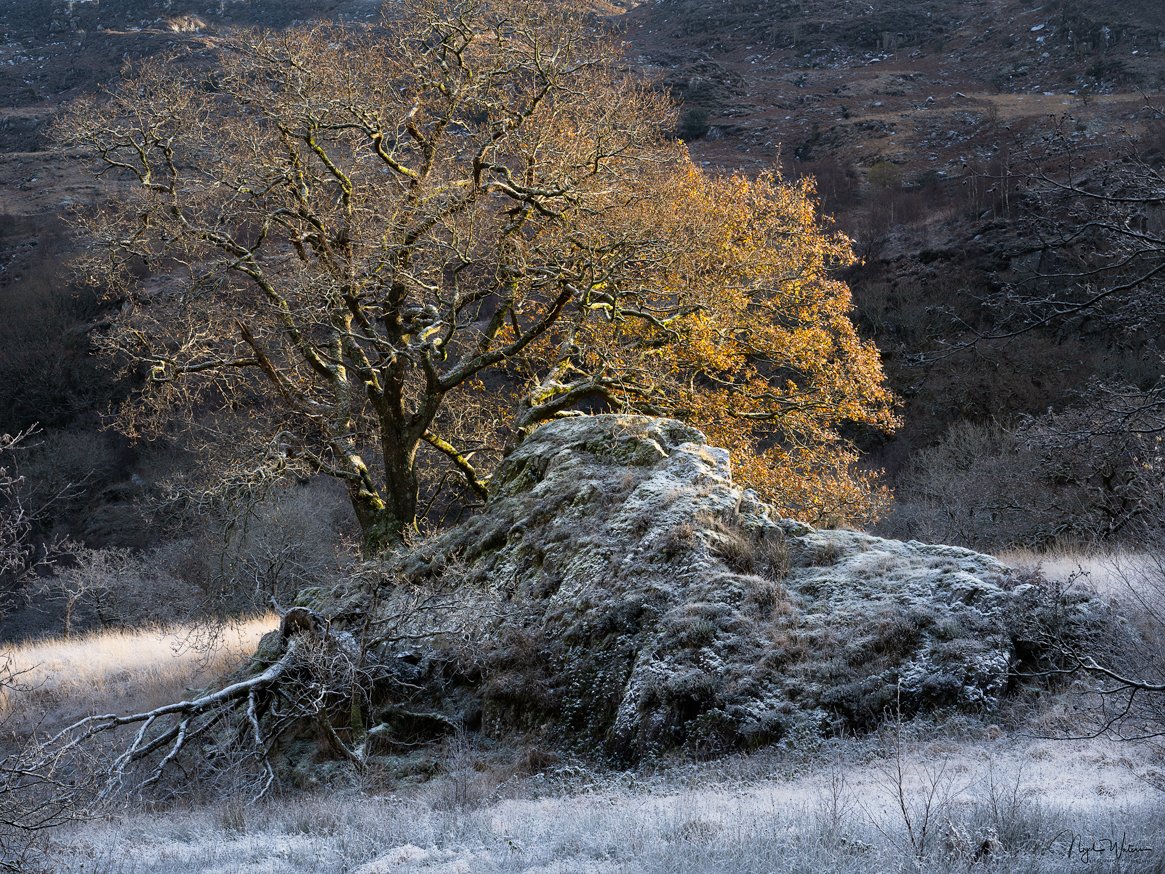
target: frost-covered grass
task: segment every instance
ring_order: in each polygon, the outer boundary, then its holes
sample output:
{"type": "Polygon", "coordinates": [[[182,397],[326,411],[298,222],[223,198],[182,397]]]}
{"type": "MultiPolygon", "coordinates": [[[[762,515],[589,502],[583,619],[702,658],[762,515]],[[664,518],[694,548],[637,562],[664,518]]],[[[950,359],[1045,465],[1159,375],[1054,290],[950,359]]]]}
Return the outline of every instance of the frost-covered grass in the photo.
{"type": "Polygon", "coordinates": [[[592,773],[582,767],[561,765],[531,777],[490,782],[487,763],[462,754],[446,761],[447,773],[424,785],[387,795],[369,791],[275,800],[256,806],[234,803],[88,824],[60,836],[54,870],[100,874],[160,874],[164,872],[316,872],[484,874],[712,874],[778,872],[976,871],[981,872],[1154,871],[1165,863],[1165,796],[1145,781],[1161,774],[1151,752],[1094,741],[916,739],[897,757],[892,740],[845,743],[808,761],[773,753],[667,769],[652,774],[592,773]]]}
{"type": "Polygon", "coordinates": [[[212,640],[200,628],[188,627],[141,629],[112,629],[70,638],[51,638],[0,648],[0,662],[8,660],[17,688],[0,691],[0,722],[6,731],[23,733],[43,724],[46,728],[95,712],[124,712],[148,709],[180,698],[188,688],[200,686],[238,665],[254,649],[262,635],[276,627],[279,619],[271,614],[215,628],[212,640]]]}
{"type": "MultiPolygon", "coordinates": [[[[1003,714],[1016,735],[965,717],[957,723],[907,725],[900,754],[894,726],[861,740],[832,741],[810,754],[776,750],[695,765],[675,765],[631,773],[612,772],[503,747],[479,748],[456,742],[434,758],[438,776],[418,784],[390,774],[370,774],[364,786],[270,799],[258,805],[230,798],[208,805],[122,811],[54,833],[49,870],[93,874],[175,874],[189,872],[427,874],[736,874],[928,872],[1165,872],[1165,752],[1159,747],[1092,740],[1036,739],[1021,732],[1071,733],[1082,729],[1076,698],[1055,692],[1021,713],[1003,714]]],[[[105,686],[76,696],[92,707],[110,708],[111,689],[127,687],[127,709],[171,699],[196,677],[191,653],[173,659],[186,667],[151,681],[150,673],[179,637],[154,634],[118,651],[95,646],[60,662],[49,662],[50,649],[21,651],[22,664],[40,664],[43,679],[64,695],[64,673],[74,673],[74,684],[97,681],[105,686]],[[118,676],[137,664],[146,671],[137,680],[118,676]],[[103,669],[94,654],[107,652],[103,669]]],[[[1144,556],[1060,556],[1042,559],[1045,576],[1063,578],[1083,567],[1096,590],[1118,596],[1130,591],[1128,567],[1152,570],[1144,556]]],[[[233,657],[241,657],[276,620],[266,617],[238,637],[233,657]]],[[[1013,554],[1011,564],[1037,564],[1013,554]]],[[[1150,592],[1155,577],[1140,574],[1150,592]]]]}

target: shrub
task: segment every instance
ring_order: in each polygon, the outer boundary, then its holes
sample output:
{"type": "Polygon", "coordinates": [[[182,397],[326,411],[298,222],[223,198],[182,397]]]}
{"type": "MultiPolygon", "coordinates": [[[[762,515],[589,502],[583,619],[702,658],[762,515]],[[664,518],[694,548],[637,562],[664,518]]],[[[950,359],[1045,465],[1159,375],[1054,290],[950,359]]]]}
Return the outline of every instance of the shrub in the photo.
{"type": "Polygon", "coordinates": [[[43,599],[60,604],[63,633],[67,638],[82,625],[94,621],[102,628],[133,627],[187,617],[197,612],[196,594],[189,586],[157,565],[149,553],[139,553],[127,548],[90,549],[79,544],[64,544],[63,553],[52,573],[38,582],[35,590],[43,599]]]}
{"type": "Polygon", "coordinates": [[[1054,483],[1046,459],[1018,437],[1017,432],[995,425],[963,421],[951,426],[938,444],[917,451],[900,474],[897,489],[898,504],[879,526],[879,533],[894,537],[952,544],[982,550],[995,550],[1017,546],[1047,545],[1076,533],[1082,537],[1095,525],[1086,491],[1069,482],[1054,483]]]}
{"type": "Polygon", "coordinates": [[[701,107],[692,107],[685,110],[681,115],[678,128],[679,135],[685,140],[697,140],[707,135],[710,129],[710,117],[708,111],[701,107]]]}

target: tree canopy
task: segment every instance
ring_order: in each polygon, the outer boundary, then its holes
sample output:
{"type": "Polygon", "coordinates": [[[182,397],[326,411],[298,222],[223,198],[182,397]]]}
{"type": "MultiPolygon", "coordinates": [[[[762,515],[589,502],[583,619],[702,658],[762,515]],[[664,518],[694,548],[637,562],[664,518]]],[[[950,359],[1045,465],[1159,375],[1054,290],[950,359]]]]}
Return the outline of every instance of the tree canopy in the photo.
{"type": "Polygon", "coordinates": [[[145,434],[211,414],[230,425],[235,480],[323,471],[344,481],[369,549],[391,544],[417,521],[428,469],[445,466],[479,497],[486,494],[491,458],[549,418],[607,408],[685,418],[734,451],[742,476],[790,514],[811,520],[861,518],[877,503],[874,484],[858,472],[842,430],[851,422],[890,428],[894,421],[877,351],[853,330],[848,289],[831,272],[853,261],[849,241],[821,221],[811,184],[705,173],[671,135],[676,121],[666,98],[620,65],[621,49],[576,14],[536,1],[426,0],[396,9],[374,26],[333,26],[231,35],[200,55],[144,62],[103,95],[78,102],[57,124],[57,138],[93,157],[99,173],[119,179],[106,204],[80,218],[90,246],[86,274],[122,303],[102,346],[144,377],[142,390],[122,409],[126,429],[145,434]]]}

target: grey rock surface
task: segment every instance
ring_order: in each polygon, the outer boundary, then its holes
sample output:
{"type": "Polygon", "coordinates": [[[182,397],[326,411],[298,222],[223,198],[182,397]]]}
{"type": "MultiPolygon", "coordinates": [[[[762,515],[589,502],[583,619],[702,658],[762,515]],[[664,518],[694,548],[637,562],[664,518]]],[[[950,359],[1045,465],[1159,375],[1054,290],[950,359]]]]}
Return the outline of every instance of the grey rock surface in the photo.
{"type": "MultiPolygon", "coordinates": [[[[1017,666],[1029,670],[1054,658],[1050,640],[1088,622],[1095,605],[1083,595],[1069,595],[1023,579],[996,559],[959,548],[885,540],[850,530],[819,530],[775,516],[755,494],[732,483],[729,453],[708,445],[700,433],[678,421],[628,416],[590,416],[558,420],[539,429],[508,457],[494,478],[488,507],[460,527],[395,560],[387,571],[394,581],[374,607],[386,627],[400,630],[384,647],[418,662],[418,690],[407,703],[498,737],[524,731],[633,761],[674,750],[707,754],[834,733],[869,730],[898,708],[906,715],[949,708],[989,714],[1017,681],[1017,666]]],[[[344,608],[354,617],[368,607],[361,602],[344,608]]]]}

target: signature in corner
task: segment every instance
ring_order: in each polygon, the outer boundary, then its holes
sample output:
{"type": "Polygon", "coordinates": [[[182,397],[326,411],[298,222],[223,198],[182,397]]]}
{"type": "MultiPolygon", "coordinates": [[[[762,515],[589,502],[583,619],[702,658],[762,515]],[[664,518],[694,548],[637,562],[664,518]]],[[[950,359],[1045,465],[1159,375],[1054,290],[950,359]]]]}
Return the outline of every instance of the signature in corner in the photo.
{"type": "Polygon", "coordinates": [[[1119,840],[1108,837],[1086,839],[1079,835],[1073,835],[1067,854],[1068,859],[1077,859],[1084,863],[1108,859],[1119,861],[1123,859],[1135,858],[1153,852],[1153,847],[1137,846],[1129,843],[1127,834],[1122,833],[1119,840]]]}

